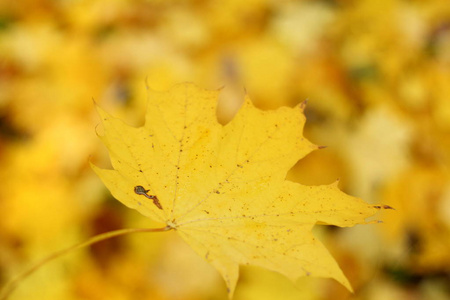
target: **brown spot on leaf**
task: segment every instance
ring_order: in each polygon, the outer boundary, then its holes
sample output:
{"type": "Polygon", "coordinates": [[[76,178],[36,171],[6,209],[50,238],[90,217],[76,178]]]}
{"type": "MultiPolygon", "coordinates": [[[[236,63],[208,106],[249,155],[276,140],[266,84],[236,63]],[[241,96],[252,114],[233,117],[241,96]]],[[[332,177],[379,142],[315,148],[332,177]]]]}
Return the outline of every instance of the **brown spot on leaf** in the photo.
{"type": "Polygon", "coordinates": [[[374,208],[379,209],[390,209],[394,210],[396,209],[388,205],[382,205],[380,206],[376,205],[378,206],[373,206],[374,208]]]}

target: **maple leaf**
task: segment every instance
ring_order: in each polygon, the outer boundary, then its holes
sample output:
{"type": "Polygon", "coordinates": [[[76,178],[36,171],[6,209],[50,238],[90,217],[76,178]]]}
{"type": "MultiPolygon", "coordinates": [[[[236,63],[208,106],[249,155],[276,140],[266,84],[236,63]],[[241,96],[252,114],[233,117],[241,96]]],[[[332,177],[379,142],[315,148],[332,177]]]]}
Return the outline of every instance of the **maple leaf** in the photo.
{"type": "Polygon", "coordinates": [[[255,108],[248,98],[232,121],[223,127],[216,119],[216,108],[218,91],[205,91],[192,84],[180,84],[165,92],[149,91],[149,98],[144,127],[137,128],[129,126],[98,108],[105,132],[101,138],[109,151],[113,170],[93,168],[116,199],[146,216],[166,224],[168,228],[176,230],[187,243],[218,270],[226,282],[231,298],[238,279],[239,265],[255,265],[279,272],[294,281],[302,276],[332,277],[351,290],[350,284],[335,261],[323,245],[312,234],[311,229],[317,224],[330,224],[342,227],[365,223],[365,219],[375,213],[379,207],[372,206],[339,190],[336,183],[322,186],[306,186],[285,180],[286,173],[298,160],[319,147],[309,142],[302,134],[305,119],[303,103],[294,108],[282,107],[273,111],[263,111],[255,108]]]}

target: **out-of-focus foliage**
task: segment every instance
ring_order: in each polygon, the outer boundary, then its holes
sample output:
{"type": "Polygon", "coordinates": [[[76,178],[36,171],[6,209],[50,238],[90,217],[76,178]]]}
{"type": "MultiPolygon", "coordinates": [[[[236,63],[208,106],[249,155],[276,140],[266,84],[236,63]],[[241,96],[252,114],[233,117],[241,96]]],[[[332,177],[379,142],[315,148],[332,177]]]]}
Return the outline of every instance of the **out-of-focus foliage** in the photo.
{"type": "MultiPolygon", "coordinates": [[[[306,135],[312,142],[329,147],[305,157],[289,174],[289,178],[306,184],[328,184],[339,178],[341,188],[372,203],[383,203],[397,208],[380,216],[384,224],[333,230],[317,227],[317,233],[340,263],[355,289],[353,296],[333,281],[302,280],[296,289],[280,276],[255,268],[243,269],[235,299],[273,299],[281,295],[288,299],[449,299],[450,238],[450,6],[443,0],[419,1],[394,0],[326,1],[213,0],[157,1],[96,0],[92,1],[4,0],[0,6],[0,284],[46,254],[103,231],[125,227],[154,226],[150,221],[117,205],[88,166],[89,159],[103,165],[107,164],[106,150],[97,140],[95,130],[99,120],[94,111],[92,98],[107,110],[135,125],[141,125],[146,101],[145,78],[153,89],[166,89],[180,81],[192,81],[206,88],[224,87],[219,117],[225,123],[243,100],[242,94],[248,93],[259,108],[274,108],[284,105],[292,106],[308,98],[306,135]]],[[[215,272],[174,235],[152,233],[111,240],[72,254],[43,268],[23,283],[10,299],[222,299],[226,297],[225,287],[215,272]]]]}

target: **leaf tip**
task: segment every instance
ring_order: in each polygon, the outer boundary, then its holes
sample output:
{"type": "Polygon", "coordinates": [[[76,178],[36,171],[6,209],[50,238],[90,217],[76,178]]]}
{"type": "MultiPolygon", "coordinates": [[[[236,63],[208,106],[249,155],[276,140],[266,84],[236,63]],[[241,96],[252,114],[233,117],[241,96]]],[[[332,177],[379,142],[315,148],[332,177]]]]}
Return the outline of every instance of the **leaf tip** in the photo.
{"type": "Polygon", "coordinates": [[[107,112],[96,103],[94,99],[94,105],[96,110],[102,121],[103,122],[107,116],[109,116],[107,112]]]}
{"type": "Polygon", "coordinates": [[[235,290],[236,283],[234,283],[234,287],[230,282],[226,281],[226,285],[227,285],[226,289],[227,291],[228,299],[233,299],[235,290]]]}
{"type": "Polygon", "coordinates": [[[302,112],[306,109],[307,104],[309,100],[308,98],[306,99],[299,104],[299,106],[302,112]]]}
{"type": "Polygon", "coordinates": [[[89,159],[89,163],[90,167],[94,170],[94,172],[98,174],[98,171],[102,170],[89,159]]]}
{"type": "Polygon", "coordinates": [[[246,107],[250,108],[254,108],[254,106],[252,100],[251,100],[249,95],[247,94],[245,94],[244,98],[244,102],[242,106],[242,108],[246,107]]]}
{"type": "Polygon", "coordinates": [[[333,187],[338,188],[339,182],[340,182],[340,178],[338,178],[330,185],[333,187]]]}

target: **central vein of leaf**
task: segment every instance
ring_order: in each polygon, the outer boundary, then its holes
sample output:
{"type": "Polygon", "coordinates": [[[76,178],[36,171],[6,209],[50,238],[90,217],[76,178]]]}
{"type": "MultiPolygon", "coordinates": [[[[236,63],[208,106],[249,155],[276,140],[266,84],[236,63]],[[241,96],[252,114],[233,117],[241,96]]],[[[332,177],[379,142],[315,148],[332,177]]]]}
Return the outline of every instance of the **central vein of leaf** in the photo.
{"type": "Polygon", "coordinates": [[[169,219],[173,219],[175,213],[176,201],[178,196],[179,180],[180,165],[181,161],[181,157],[183,153],[183,145],[186,133],[187,127],[187,116],[188,98],[186,95],[185,99],[184,108],[184,112],[183,116],[184,116],[182,132],[181,138],[179,140],[179,148],[178,159],[176,165],[176,166],[175,189],[172,203],[172,207],[170,217],[169,219]]]}

